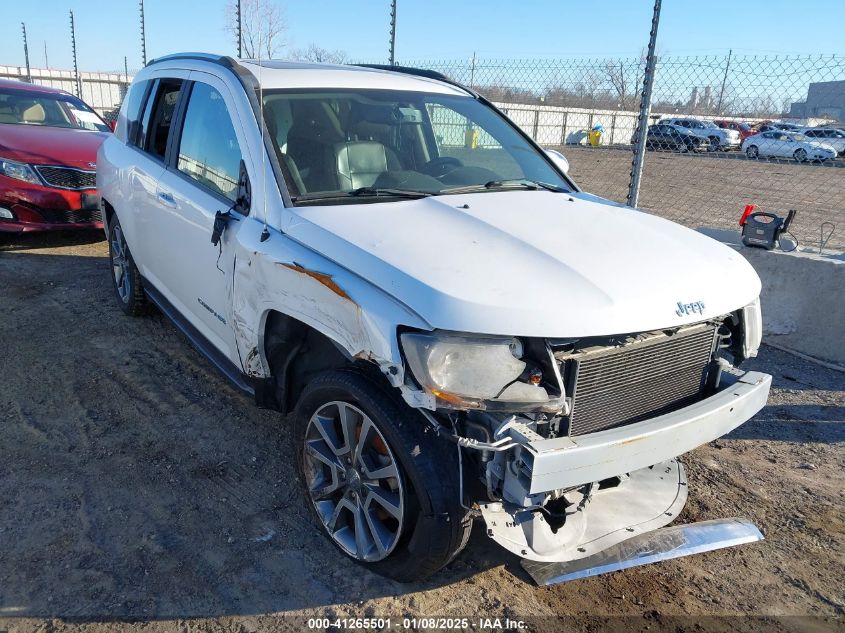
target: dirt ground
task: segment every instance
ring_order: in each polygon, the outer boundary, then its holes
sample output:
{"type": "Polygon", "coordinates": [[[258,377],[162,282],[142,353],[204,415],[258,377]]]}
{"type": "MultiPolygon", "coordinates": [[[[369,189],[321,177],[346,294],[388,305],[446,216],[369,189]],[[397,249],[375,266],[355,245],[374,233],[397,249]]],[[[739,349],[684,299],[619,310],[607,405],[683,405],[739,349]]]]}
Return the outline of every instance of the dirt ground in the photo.
{"type": "Polygon", "coordinates": [[[480,630],[479,618],[503,618],[500,629],[522,630],[503,619],[523,620],[523,630],[719,630],[816,631],[842,629],[845,608],[845,375],[766,347],[750,366],[775,375],[770,405],[734,433],[686,455],[691,499],[679,520],[684,522],[746,515],[762,528],[766,541],[546,588],[533,587],[515,558],[491,543],[477,524],[467,550],[452,564],[429,582],[404,586],[368,573],[342,557],[310,523],[296,485],[289,426],[277,413],[259,410],[226,381],[161,314],[135,320],[122,315],[113,301],[104,243],[96,233],[21,239],[0,251],[0,631],[62,632],[75,628],[103,633],[130,627],[151,631],[262,631],[307,629],[307,617],[391,617],[394,629],[407,617],[453,616],[470,618],[470,627],[480,630]]]}

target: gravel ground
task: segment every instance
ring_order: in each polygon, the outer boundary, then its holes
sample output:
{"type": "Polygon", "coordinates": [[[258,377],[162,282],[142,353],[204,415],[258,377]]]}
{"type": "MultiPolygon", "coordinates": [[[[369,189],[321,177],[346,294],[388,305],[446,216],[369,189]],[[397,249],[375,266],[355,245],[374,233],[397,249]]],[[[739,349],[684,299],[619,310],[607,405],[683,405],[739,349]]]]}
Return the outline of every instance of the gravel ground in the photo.
{"type": "Polygon", "coordinates": [[[356,617],[465,616],[477,627],[479,617],[524,619],[529,630],[681,630],[701,625],[708,630],[841,630],[845,605],[845,375],[766,347],[750,366],[775,375],[770,405],[735,432],[685,456],[691,495],[680,522],[745,515],[762,527],[766,541],[546,588],[533,587],[515,559],[489,541],[477,524],[467,550],[443,572],[424,584],[400,585],[369,573],[341,557],[309,522],[295,482],[289,425],[276,413],[260,410],[227,383],[161,314],[135,320],[121,315],[111,293],[105,246],[98,234],[24,238],[0,250],[0,349],[0,617],[0,631],[114,631],[129,627],[153,631],[247,631],[300,630],[308,623],[299,616],[356,617]]]}

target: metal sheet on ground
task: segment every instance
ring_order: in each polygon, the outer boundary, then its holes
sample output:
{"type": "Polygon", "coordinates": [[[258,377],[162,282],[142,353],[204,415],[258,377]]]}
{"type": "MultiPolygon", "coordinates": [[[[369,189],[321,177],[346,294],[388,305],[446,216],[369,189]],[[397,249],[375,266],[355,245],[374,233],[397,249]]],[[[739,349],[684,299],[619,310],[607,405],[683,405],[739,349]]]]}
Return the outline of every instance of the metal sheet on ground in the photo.
{"type": "Polygon", "coordinates": [[[538,585],[551,585],[666,560],[762,540],[764,536],[750,520],[742,518],[729,518],[663,528],[631,538],[590,557],[568,562],[544,562],[523,560],[522,565],[538,585]]]}

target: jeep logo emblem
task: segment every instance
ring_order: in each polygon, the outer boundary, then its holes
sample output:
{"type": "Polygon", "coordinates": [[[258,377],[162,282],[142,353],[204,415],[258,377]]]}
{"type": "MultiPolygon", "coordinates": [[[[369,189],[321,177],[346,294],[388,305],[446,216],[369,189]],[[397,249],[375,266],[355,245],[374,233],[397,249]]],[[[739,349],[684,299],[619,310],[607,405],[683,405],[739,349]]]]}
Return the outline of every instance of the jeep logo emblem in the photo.
{"type": "Polygon", "coordinates": [[[704,303],[701,301],[695,301],[697,302],[687,303],[677,302],[676,316],[681,317],[693,314],[703,314],[705,307],[704,303]]]}

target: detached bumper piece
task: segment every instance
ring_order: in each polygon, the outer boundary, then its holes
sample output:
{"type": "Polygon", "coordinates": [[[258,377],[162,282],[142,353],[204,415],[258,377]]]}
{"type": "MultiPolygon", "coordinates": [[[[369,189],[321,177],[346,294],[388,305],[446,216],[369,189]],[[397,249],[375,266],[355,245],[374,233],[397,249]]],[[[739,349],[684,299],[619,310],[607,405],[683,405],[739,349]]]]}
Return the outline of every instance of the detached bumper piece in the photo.
{"type": "Polygon", "coordinates": [[[591,556],[567,562],[549,562],[522,560],[521,564],[538,585],[546,586],[680,557],[763,540],[763,535],[750,520],[742,518],[728,518],[662,528],[635,536],[591,556]]]}

